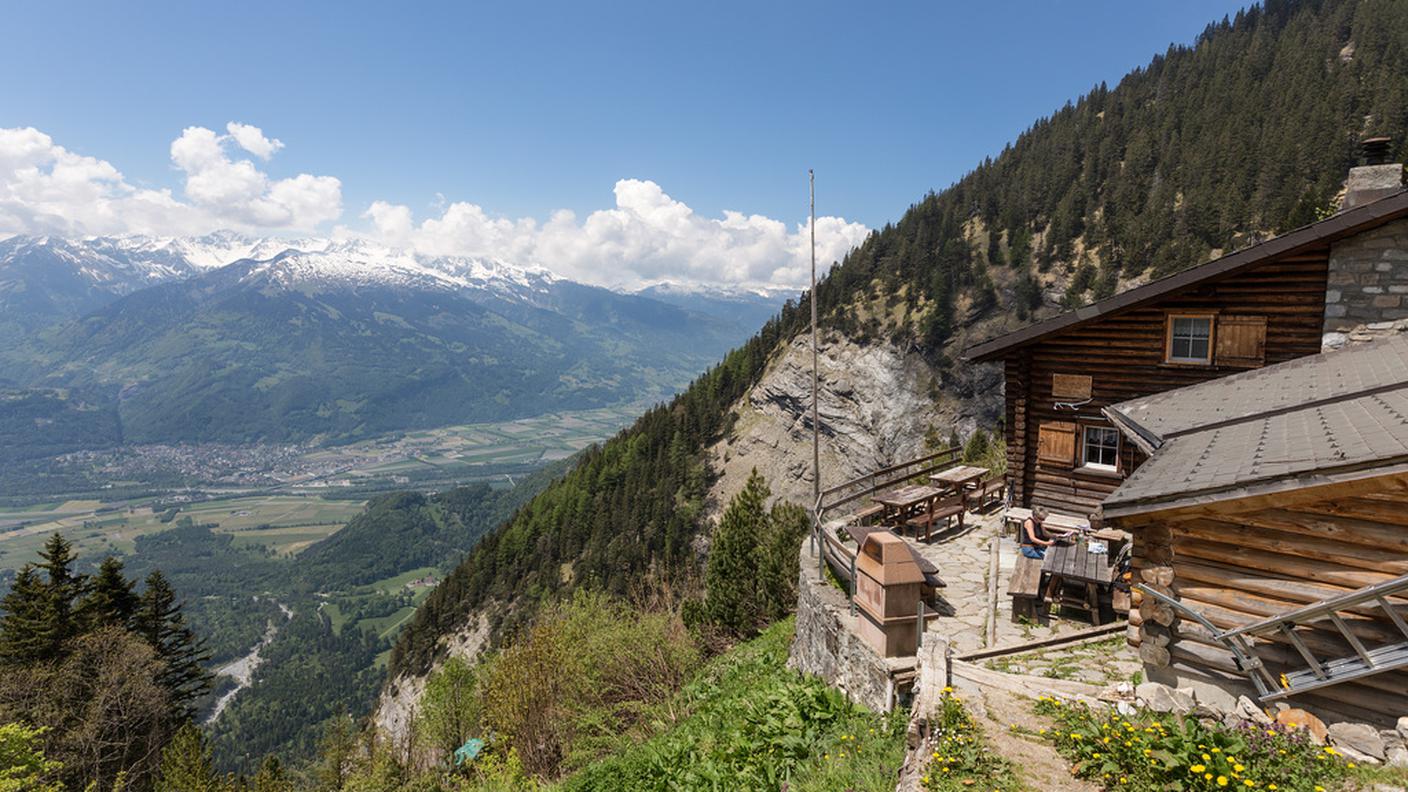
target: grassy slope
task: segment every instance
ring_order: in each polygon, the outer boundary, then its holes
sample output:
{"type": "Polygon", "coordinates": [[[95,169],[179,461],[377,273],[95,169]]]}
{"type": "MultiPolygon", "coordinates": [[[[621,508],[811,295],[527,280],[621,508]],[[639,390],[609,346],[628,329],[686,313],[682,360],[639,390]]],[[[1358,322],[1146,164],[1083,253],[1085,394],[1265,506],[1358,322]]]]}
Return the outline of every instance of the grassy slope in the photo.
{"type": "Polygon", "coordinates": [[[843,695],[813,678],[804,678],[786,667],[787,652],[794,628],[790,619],[711,661],[666,705],[653,714],[646,732],[622,736],[612,755],[587,767],[558,785],[561,792],[585,792],[589,790],[634,790],[755,789],[776,788],[785,781],[790,791],[892,790],[904,752],[904,715],[877,715],[847,702],[843,695]]]}

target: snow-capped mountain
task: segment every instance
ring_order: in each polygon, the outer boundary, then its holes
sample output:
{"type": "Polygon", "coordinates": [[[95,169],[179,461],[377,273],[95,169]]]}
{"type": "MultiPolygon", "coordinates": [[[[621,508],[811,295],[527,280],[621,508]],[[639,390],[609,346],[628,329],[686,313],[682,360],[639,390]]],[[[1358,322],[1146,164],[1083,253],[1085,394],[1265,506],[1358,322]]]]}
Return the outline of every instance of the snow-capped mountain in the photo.
{"type": "Polygon", "coordinates": [[[44,327],[70,321],[147,287],[185,280],[241,262],[260,262],[243,275],[271,286],[305,289],[352,288],[374,286],[445,291],[476,290],[534,302],[558,279],[545,269],[518,267],[503,261],[465,257],[430,257],[361,240],[254,238],[228,230],[197,237],[124,236],[76,238],[16,236],[0,241],[0,342],[7,343],[44,327]]]}
{"type": "Polygon", "coordinates": [[[353,438],[386,431],[518,417],[664,396],[681,386],[761,326],[777,305],[714,296],[626,294],[560,279],[546,270],[473,257],[430,257],[361,240],[255,239],[224,232],[197,238],[122,237],[81,239],[15,238],[0,242],[0,387],[59,388],[78,393],[117,416],[122,439],[131,442],[270,439],[353,438]]]}

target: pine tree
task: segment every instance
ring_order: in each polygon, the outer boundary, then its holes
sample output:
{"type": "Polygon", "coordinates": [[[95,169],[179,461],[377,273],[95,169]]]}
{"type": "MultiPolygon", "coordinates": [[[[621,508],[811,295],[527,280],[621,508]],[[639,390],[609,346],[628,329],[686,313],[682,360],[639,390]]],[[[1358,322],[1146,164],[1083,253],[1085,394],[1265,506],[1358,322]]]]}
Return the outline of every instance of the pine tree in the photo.
{"type": "Polygon", "coordinates": [[[174,591],[158,569],[149,575],[133,621],[134,630],[151,645],[166,666],[159,680],[171,695],[175,717],[189,719],[194,713],[193,704],[207,692],[210,686],[211,675],[202,665],[210,658],[204,644],[186,624],[174,591]]]}
{"type": "Polygon", "coordinates": [[[132,584],[123,574],[123,564],[111,555],[101,563],[98,573],[90,581],[85,595],[78,605],[78,615],[84,630],[88,630],[106,626],[129,627],[135,615],[139,601],[132,584]]]}
{"type": "Polygon", "coordinates": [[[759,539],[766,519],[765,504],[771,493],[765,479],[754,469],[742,490],[733,499],[722,516],[709,553],[706,571],[706,616],[712,623],[740,635],[750,635],[758,627],[760,620],[756,575],[758,565],[759,539]]]}
{"type": "Polygon", "coordinates": [[[212,762],[210,748],[200,731],[194,725],[188,724],[177,732],[163,750],[155,792],[222,792],[226,787],[216,772],[212,762]]]}
{"type": "Polygon", "coordinates": [[[0,601],[0,609],[5,613],[0,622],[0,662],[12,664],[24,663],[45,659],[52,649],[45,624],[47,589],[33,565],[26,565],[18,574],[9,591],[0,601]]]}
{"type": "Polygon", "coordinates": [[[63,643],[79,633],[79,625],[74,613],[75,603],[85,589],[85,580],[83,576],[75,574],[72,568],[76,558],[71,544],[57,531],[49,537],[39,554],[41,560],[37,568],[46,573],[45,592],[45,610],[43,620],[44,639],[47,644],[47,657],[56,657],[61,654],[63,643]]]}
{"type": "Polygon", "coordinates": [[[41,562],[23,569],[9,592],[0,603],[5,615],[0,624],[0,659],[9,662],[29,662],[55,659],[61,656],[64,643],[79,633],[79,626],[74,614],[74,604],[84,587],[84,577],[73,574],[72,567],[75,558],[71,544],[56,532],[49,538],[40,554],[41,562]]]}
{"type": "Polygon", "coordinates": [[[793,503],[778,502],[769,513],[758,568],[758,581],[759,599],[764,620],[771,622],[783,618],[795,608],[800,546],[810,526],[809,512],[793,503]]]}
{"type": "Polygon", "coordinates": [[[265,757],[257,772],[247,785],[248,792],[293,792],[295,788],[292,780],[284,771],[282,766],[277,757],[271,755],[265,757]]]}

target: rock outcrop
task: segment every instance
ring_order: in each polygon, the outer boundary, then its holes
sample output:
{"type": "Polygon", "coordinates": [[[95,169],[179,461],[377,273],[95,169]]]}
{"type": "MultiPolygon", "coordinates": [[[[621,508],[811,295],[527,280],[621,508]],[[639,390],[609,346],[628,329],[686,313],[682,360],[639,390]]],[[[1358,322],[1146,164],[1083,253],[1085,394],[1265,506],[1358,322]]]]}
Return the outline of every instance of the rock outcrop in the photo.
{"type": "MultiPolygon", "coordinates": [[[[392,745],[408,754],[420,700],[429,677],[440,665],[439,660],[429,673],[422,675],[400,675],[383,686],[373,717],[377,731],[392,745]]],[[[472,627],[444,637],[445,650],[441,657],[460,657],[472,662],[488,647],[490,626],[488,620],[482,612],[467,620],[472,627]]]]}
{"type": "MultiPolygon", "coordinates": [[[[1001,373],[996,367],[956,364],[944,373],[930,366],[919,353],[885,342],[862,344],[830,332],[820,340],[818,408],[821,431],[820,467],[823,488],[925,453],[925,436],[932,430],[945,441],[954,427],[965,437],[980,425],[994,425],[1002,407],[1001,373]]],[[[776,497],[808,505],[812,490],[811,405],[812,361],[809,335],[798,336],[774,358],[758,384],[733,408],[737,419],[729,435],[711,449],[714,466],[722,475],[710,496],[716,513],[738,492],[753,468],[766,476],[776,497]]]]}

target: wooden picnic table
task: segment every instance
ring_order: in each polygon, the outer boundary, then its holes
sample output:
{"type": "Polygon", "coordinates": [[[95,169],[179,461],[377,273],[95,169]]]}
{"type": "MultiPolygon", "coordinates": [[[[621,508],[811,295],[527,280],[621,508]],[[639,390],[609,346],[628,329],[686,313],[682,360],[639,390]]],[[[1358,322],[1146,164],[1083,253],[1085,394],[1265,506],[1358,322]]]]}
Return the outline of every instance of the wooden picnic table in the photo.
{"type": "Polygon", "coordinates": [[[956,491],[961,491],[969,485],[977,482],[989,472],[987,468],[968,465],[959,465],[933,474],[929,478],[938,485],[952,489],[956,491]]]}
{"type": "Polygon", "coordinates": [[[879,495],[872,499],[886,509],[882,521],[888,524],[902,524],[904,520],[918,512],[927,509],[931,502],[944,494],[938,488],[926,485],[907,485],[879,495]]]}
{"type": "Polygon", "coordinates": [[[1084,535],[1055,543],[1047,549],[1042,568],[1048,579],[1045,598],[1054,603],[1074,607],[1088,612],[1095,626],[1101,624],[1100,602],[1103,594],[1107,593],[1114,581],[1116,570],[1113,564],[1116,548],[1112,542],[1101,542],[1107,548],[1105,553],[1093,553],[1089,552],[1092,542],[1100,542],[1084,535]]]}

